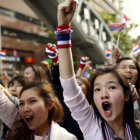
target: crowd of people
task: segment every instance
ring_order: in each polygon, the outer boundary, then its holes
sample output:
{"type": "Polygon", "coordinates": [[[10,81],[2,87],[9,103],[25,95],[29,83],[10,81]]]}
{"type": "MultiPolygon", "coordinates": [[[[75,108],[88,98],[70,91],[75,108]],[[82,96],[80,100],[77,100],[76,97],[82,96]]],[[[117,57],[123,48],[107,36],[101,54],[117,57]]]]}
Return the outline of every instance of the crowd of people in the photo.
{"type": "Polygon", "coordinates": [[[75,72],[73,64],[71,37],[72,33],[71,24],[78,3],[74,0],[67,0],[59,4],[57,16],[58,24],[56,28],[57,48],[55,44],[48,43],[46,47],[46,52],[48,56],[52,61],[51,67],[46,61],[41,61],[40,66],[34,65],[28,66],[24,71],[23,75],[15,75],[11,78],[5,71],[1,77],[0,92],[0,139],[7,140],[82,140],[140,140],[140,67],[136,61],[129,57],[117,57],[118,51],[114,57],[114,64],[110,65],[100,65],[93,69],[91,65],[91,62],[88,57],[81,57],[80,64],[78,70],[75,72]]]}

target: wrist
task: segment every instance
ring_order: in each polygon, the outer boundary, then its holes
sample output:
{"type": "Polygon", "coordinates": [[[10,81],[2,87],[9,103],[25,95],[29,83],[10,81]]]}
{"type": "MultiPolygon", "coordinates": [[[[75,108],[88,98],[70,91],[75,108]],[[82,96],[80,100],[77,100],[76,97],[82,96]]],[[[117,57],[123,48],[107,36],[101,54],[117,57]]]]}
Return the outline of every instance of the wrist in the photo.
{"type": "Polygon", "coordinates": [[[58,61],[58,55],[57,57],[52,59],[52,63],[57,63],[58,61]]]}
{"type": "Polygon", "coordinates": [[[55,32],[57,36],[57,47],[58,49],[63,48],[67,48],[71,47],[71,32],[72,34],[71,26],[69,25],[63,25],[61,26],[57,26],[56,28],[56,32],[55,32]]]}
{"type": "Polygon", "coordinates": [[[82,70],[85,66],[85,64],[80,64],[79,68],[80,67],[82,70]]]}

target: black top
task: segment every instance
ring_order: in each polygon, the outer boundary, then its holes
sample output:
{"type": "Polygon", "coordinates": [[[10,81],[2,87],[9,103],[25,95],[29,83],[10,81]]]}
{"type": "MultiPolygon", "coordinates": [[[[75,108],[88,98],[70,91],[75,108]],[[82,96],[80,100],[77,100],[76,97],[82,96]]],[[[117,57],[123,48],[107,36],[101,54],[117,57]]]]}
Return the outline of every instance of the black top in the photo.
{"type": "Polygon", "coordinates": [[[60,82],[59,75],[59,69],[58,65],[54,66],[54,65],[51,66],[51,70],[52,82],[54,87],[55,93],[58,98],[64,109],[64,118],[62,123],[59,124],[63,127],[69,132],[73,134],[77,137],[78,140],[84,140],[83,135],[81,131],[77,122],[72,118],[71,113],[69,109],[64,102],[63,93],[63,89],[60,82]]]}

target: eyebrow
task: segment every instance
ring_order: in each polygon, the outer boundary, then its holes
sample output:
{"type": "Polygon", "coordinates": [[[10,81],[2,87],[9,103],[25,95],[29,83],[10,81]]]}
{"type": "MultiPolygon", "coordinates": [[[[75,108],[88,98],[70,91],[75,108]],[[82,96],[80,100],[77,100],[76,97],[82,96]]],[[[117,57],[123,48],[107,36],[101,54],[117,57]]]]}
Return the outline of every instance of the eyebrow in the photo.
{"type": "MultiPolygon", "coordinates": [[[[32,99],[35,99],[35,97],[31,97],[26,100],[28,101],[32,99]]],[[[24,100],[20,100],[18,101],[24,102],[24,100]]]]}
{"type": "MultiPolygon", "coordinates": [[[[128,66],[126,64],[121,64],[118,66],[128,66]]],[[[129,66],[135,66],[135,64],[130,64],[129,66]]]]}
{"type": "MultiPolygon", "coordinates": [[[[117,82],[113,81],[109,81],[105,83],[112,83],[117,84],[117,82]]],[[[95,86],[100,85],[100,83],[96,83],[96,84],[93,85],[95,86]]]]}

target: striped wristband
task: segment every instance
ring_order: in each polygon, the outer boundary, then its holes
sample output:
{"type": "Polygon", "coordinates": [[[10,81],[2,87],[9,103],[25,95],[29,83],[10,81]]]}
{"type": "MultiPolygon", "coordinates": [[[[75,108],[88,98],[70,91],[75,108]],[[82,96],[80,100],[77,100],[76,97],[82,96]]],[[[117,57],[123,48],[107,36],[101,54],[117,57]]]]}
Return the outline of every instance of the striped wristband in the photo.
{"type": "Polygon", "coordinates": [[[57,46],[58,50],[60,48],[67,48],[72,46],[71,43],[71,32],[72,34],[71,26],[67,25],[63,26],[57,26],[56,29],[57,29],[55,33],[56,33],[57,37],[57,46]]]}

